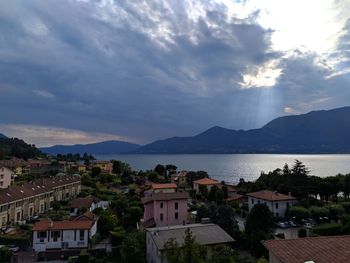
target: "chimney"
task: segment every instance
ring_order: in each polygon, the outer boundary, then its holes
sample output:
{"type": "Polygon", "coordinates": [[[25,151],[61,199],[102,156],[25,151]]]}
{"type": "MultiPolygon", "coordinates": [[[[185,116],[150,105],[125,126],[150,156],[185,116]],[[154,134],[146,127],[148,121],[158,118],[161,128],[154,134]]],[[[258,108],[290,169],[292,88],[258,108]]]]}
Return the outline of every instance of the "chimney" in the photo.
{"type": "Polygon", "coordinates": [[[47,219],[49,220],[49,228],[52,228],[53,226],[53,220],[52,222],[51,218],[47,219]]]}
{"type": "Polygon", "coordinates": [[[289,193],[288,191],[288,196],[292,197],[290,196],[292,196],[290,191],[289,193]]]}

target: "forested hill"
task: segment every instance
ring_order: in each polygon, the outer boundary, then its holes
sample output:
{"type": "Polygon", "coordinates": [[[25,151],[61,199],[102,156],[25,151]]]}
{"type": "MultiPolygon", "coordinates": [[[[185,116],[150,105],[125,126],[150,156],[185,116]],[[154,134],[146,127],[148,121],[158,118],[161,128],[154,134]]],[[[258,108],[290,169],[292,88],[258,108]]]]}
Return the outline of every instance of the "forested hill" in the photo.
{"type": "Polygon", "coordinates": [[[2,159],[14,157],[26,159],[39,157],[43,155],[43,153],[33,145],[28,144],[23,141],[23,140],[15,138],[11,138],[3,137],[1,138],[0,139],[0,159],[2,159]]]}

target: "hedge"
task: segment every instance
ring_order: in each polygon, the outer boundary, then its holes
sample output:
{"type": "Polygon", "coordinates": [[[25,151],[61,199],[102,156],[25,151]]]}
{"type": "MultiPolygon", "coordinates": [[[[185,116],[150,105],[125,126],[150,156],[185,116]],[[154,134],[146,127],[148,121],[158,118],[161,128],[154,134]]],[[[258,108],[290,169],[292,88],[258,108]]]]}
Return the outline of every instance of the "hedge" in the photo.
{"type": "Polygon", "coordinates": [[[341,224],[334,223],[336,224],[325,224],[315,227],[313,231],[315,234],[323,236],[330,236],[339,235],[341,234],[341,230],[342,226],[341,224]]]}
{"type": "Polygon", "coordinates": [[[25,248],[29,246],[30,242],[29,243],[29,238],[22,237],[10,236],[0,236],[0,244],[5,245],[15,244],[22,248],[25,248]]]}

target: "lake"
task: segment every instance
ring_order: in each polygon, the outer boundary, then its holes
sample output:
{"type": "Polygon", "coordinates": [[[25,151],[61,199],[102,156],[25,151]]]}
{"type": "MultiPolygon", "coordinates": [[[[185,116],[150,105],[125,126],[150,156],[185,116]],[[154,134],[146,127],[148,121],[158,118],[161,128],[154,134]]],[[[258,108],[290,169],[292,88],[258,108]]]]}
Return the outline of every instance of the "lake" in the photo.
{"type": "Polygon", "coordinates": [[[107,160],[114,159],[129,163],[134,170],[147,170],[152,169],[158,164],[173,164],[177,166],[179,170],[191,170],[196,171],[200,170],[207,171],[210,176],[218,180],[223,180],[227,182],[237,183],[241,177],[247,180],[253,180],[257,179],[262,171],[268,172],[278,168],[282,168],[285,163],[292,165],[295,159],[302,161],[310,170],[312,175],[316,175],[322,177],[335,175],[339,173],[350,173],[350,155],[300,155],[278,154],[219,154],[215,155],[211,154],[195,154],[173,155],[96,155],[96,159],[107,160]]]}

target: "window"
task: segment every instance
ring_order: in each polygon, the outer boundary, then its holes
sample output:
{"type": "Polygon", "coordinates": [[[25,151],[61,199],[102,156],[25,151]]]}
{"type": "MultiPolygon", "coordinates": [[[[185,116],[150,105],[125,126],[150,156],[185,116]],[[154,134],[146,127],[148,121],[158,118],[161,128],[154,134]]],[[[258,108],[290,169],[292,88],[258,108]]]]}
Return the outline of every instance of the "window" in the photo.
{"type": "Polygon", "coordinates": [[[178,212],[175,212],[175,219],[178,219],[178,212]]]}
{"type": "Polygon", "coordinates": [[[3,179],[4,177],[3,173],[1,176],[0,174],[0,179],[3,179]]]}
{"type": "Polygon", "coordinates": [[[163,214],[161,212],[160,216],[160,220],[163,221],[163,214]]]}
{"type": "Polygon", "coordinates": [[[258,200],[258,204],[260,204],[260,200],[258,200]]]}
{"type": "Polygon", "coordinates": [[[163,206],[163,202],[160,203],[160,207],[162,210],[163,206]]]}
{"type": "Polygon", "coordinates": [[[40,242],[44,242],[44,240],[47,236],[47,232],[41,231],[42,232],[37,232],[37,238],[40,239],[40,242]]]}
{"type": "Polygon", "coordinates": [[[279,217],[279,213],[277,211],[276,215],[277,219],[279,217]]]}
{"type": "Polygon", "coordinates": [[[179,203],[175,202],[175,209],[178,209],[178,204],[179,203]]]}
{"type": "Polygon", "coordinates": [[[57,241],[60,237],[61,232],[59,231],[52,231],[51,234],[51,238],[53,238],[53,241],[57,241]]]}
{"type": "Polygon", "coordinates": [[[79,238],[81,241],[84,240],[84,236],[85,232],[84,230],[80,230],[79,237],[79,238]]]}
{"type": "Polygon", "coordinates": [[[0,185],[1,186],[3,186],[3,182],[1,180],[0,185]]]}
{"type": "Polygon", "coordinates": [[[21,217],[21,212],[17,212],[17,221],[20,221],[21,217]]]}
{"type": "Polygon", "coordinates": [[[33,208],[31,207],[29,211],[29,216],[33,216],[33,208]]]}
{"type": "Polygon", "coordinates": [[[254,204],[254,199],[251,199],[251,203],[254,204]]]}
{"type": "Polygon", "coordinates": [[[279,206],[277,202],[275,205],[276,210],[277,209],[278,209],[279,206]]]}
{"type": "Polygon", "coordinates": [[[291,207],[290,206],[288,201],[286,205],[287,205],[287,208],[291,207]]]}

